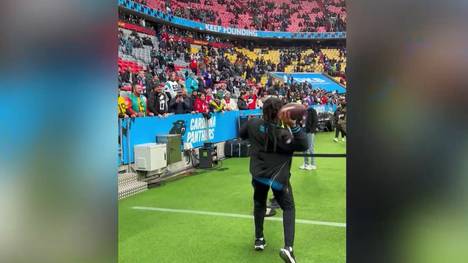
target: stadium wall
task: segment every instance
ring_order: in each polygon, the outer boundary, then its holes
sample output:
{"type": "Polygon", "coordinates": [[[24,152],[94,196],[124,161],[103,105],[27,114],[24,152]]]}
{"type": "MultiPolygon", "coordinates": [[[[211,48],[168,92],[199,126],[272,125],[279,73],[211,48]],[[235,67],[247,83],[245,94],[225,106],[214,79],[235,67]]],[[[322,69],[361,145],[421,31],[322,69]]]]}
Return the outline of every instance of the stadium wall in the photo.
{"type": "MultiPolygon", "coordinates": [[[[154,143],[157,135],[177,134],[181,134],[183,143],[189,143],[194,148],[201,147],[205,141],[209,142],[218,143],[233,139],[238,137],[238,125],[239,117],[251,115],[261,115],[261,109],[256,110],[234,111],[230,111],[222,113],[214,113],[207,124],[202,114],[189,114],[171,115],[165,118],[159,117],[148,117],[120,119],[119,124],[119,129],[124,128],[128,131],[122,135],[122,155],[120,159],[120,164],[134,163],[134,153],[133,151],[134,145],[149,143],[154,143]]],[[[337,109],[335,105],[319,105],[314,107],[318,113],[323,112],[333,112],[337,109]]]]}
{"type": "Polygon", "coordinates": [[[124,22],[125,21],[118,21],[118,27],[142,33],[149,35],[156,36],[156,31],[152,30],[148,28],[133,24],[124,22]]]}
{"type": "Polygon", "coordinates": [[[239,37],[256,38],[281,39],[315,39],[319,40],[332,39],[346,39],[346,32],[293,32],[271,31],[262,31],[246,29],[226,27],[202,23],[179,17],[173,16],[159,10],[156,10],[151,8],[129,0],[118,0],[119,7],[121,7],[146,16],[155,20],[173,24],[173,25],[196,30],[205,32],[206,33],[214,33],[239,37]]]}
{"type": "MultiPolygon", "coordinates": [[[[187,37],[178,36],[173,34],[164,33],[161,35],[164,40],[169,40],[178,42],[178,41],[192,44],[199,45],[209,46],[217,48],[229,48],[234,46],[232,45],[227,43],[217,42],[211,42],[200,40],[195,39],[187,37]]],[[[153,36],[156,36],[156,31],[152,30],[148,28],[133,24],[122,21],[118,21],[118,27],[121,28],[138,32],[153,36]]]]}

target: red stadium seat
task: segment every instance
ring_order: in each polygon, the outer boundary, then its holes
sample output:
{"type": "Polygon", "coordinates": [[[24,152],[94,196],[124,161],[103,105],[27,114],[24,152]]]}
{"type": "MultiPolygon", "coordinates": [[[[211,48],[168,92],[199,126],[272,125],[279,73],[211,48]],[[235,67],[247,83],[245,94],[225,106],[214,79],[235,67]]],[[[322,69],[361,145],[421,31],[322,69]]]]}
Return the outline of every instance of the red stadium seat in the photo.
{"type": "MultiPolygon", "coordinates": [[[[219,14],[214,17],[214,21],[210,24],[216,24],[219,18],[221,21],[221,25],[227,27],[231,27],[230,21],[233,20],[237,22],[233,27],[263,30],[263,27],[256,27],[252,26],[254,19],[255,13],[268,14],[266,17],[270,18],[268,24],[278,28],[285,19],[278,19],[275,22],[276,17],[282,13],[281,5],[285,4],[289,7],[285,10],[290,10],[297,9],[297,15],[294,15],[287,19],[288,23],[287,31],[294,32],[300,32],[306,29],[302,15],[305,14],[310,18],[309,21],[313,23],[316,20],[319,24],[318,28],[313,27],[312,31],[325,32],[325,25],[330,23],[325,19],[317,21],[316,17],[324,18],[324,14],[340,17],[341,24],[345,25],[346,21],[346,14],[343,0],[332,0],[325,3],[321,0],[298,0],[295,4],[288,0],[275,0],[275,7],[272,11],[267,9],[266,4],[267,0],[263,0],[255,1],[258,7],[254,9],[248,7],[249,0],[225,0],[225,4],[219,4],[217,0],[212,1],[213,6],[207,6],[204,4],[192,3],[185,0],[181,1],[177,0],[170,0],[171,9],[173,13],[180,12],[185,15],[185,10],[190,9],[204,10],[207,12],[212,12],[219,14]],[[238,19],[235,18],[235,14],[227,7],[233,7],[238,6],[242,8],[238,19]]],[[[149,7],[166,12],[165,5],[166,0],[148,0],[147,2],[149,7]]],[[[186,18],[198,21],[202,20],[198,17],[186,17],[182,15],[186,18]]],[[[341,30],[345,28],[338,27],[331,30],[333,31],[341,30]]]]}

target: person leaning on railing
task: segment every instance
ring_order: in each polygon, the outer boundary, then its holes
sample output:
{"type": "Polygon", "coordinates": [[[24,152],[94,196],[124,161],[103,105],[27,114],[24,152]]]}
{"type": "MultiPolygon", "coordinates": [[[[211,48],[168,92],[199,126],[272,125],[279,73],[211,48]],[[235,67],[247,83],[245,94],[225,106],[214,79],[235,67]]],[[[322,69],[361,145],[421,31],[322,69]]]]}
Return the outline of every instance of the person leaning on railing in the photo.
{"type": "Polygon", "coordinates": [[[182,89],[179,92],[178,90],[176,97],[171,100],[170,102],[169,109],[171,113],[178,114],[184,114],[189,113],[191,112],[190,107],[190,106],[184,98],[182,89]]]}
{"type": "Polygon", "coordinates": [[[216,94],[213,99],[210,103],[210,111],[213,112],[224,112],[224,108],[225,106],[224,104],[216,94]]]}
{"type": "Polygon", "coordinates": [[[232,99],[231,100],[231,96],[229,92],[226,92],[224,95],[224,99],[223,97],[222,102],[224,105],[224,110],[227,111],[238,110],[236,102],[232,99]]]}
{"type": "Polygon", "coordinates": [[[127,118],[129,117],[129,113],[128,108],[130,107],[130,103],[127,97],[120,96],[120,93],[118,96],[118,117],[121,118],[127,118]]]}
{"type": "Polygon", "coordinates": [[[241,92],[240,96],[238,97],[237,104],[239,110],[247,110],[249,109],[246,101],[244,98],[245,94],[245,92],[241,92]]]}
{"type": "Polygon", "coordinates": [[[130,117],[134,118],[135,117],[154,116],[154,114],[147,109],[147,101],[146,97],[142,94],[143,88],[141,85],[137,84],[133,84],[132,87],[132,92],[128,97],[131,103],[129,109],[128,107],[129,114],[130,112],[130,117]]]}
{"type": "Polygon", "coordinates": [[[154,113],[154,115],[161,117],[166,117],[169,111],[169,99],[168,95],[164,91],[164,84],[157,84],[153,86],[153,89],[149,96],[148,103],[148,107],[150,112],[154,113]]]}
{"type": "Polygon", "coordinates": [[[208,102],[207,104],[206,96],[204,93],[200,93],[198,97],[198,98],[195,99],[194,107],[194,111],[198,113],[208,113],[209,111],[208,102]]]}

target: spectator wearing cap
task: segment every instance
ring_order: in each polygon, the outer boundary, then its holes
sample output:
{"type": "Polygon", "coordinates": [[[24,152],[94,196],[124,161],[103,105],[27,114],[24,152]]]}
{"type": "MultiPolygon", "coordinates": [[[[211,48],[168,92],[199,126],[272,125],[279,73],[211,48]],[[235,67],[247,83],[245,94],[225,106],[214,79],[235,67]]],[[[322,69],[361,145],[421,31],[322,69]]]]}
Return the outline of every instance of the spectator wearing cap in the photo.
{"type": "Polygon", "coordinates": [[[224,112],[224,108],[225,106],[222,102],[220,98],[217,96],[215,96],[213,100],[210,103],[210,111],[213,112],[224,112]]]}
{"type": "Polygon", "coordinates": [[[218,85],[217,84],[217,89],[216,94],[219,98],[223,98],[225,93],[227,92],[226,89],[226,84],[224,81],[222,82],[218,85]]]}

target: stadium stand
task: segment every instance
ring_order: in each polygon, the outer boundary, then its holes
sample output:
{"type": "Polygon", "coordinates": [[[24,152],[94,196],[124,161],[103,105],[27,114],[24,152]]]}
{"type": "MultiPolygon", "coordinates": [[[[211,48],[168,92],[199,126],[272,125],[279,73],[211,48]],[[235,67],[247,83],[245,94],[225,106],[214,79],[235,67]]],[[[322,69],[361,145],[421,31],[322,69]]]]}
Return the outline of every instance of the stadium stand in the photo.
{"type": "MultiPolygon", "coordinates": [[[[246,109],[260,108],[264,99],[273,95],[279,96],[286,102],[306,100],[311,104],[338,104],[345,97],[335,92],[328,92],[305,82],[301,83],[284,81],[275,78],[269,73],[276,72],[324,72],[341,84],[346,85],[345,71],[346,67],[346,50],[343,45],[330,46],[326,44],[276,46],[267,46],[256,43],[190,31],[170,26],[143,20],[132,15],[120,13],[121,26],[119,30],[119,57],[118,61],[119,87],[119,117],[161,115],[169,113],[185,113],[196,112],[195,105],[203,92],[207,106],[216,98],[234,100],[236,105],[239,99],[248,102],[246,109]],[[175,110],[171,106],[179,96],[183,96],[184,105],[175,110]],[[163,112],[154,112],[154,103],[165,103],[163,112]],[[166,94],[168,99],[154,100],[155,94],[161,94],[161,92],[166,94]],[[143,104],[141,114],[134,114],[138,109],[133,103],[143,104]]],[[[208,111],[221,110],[218,108],[207,107],[208,111]]],[[[227,107],[223,110],[233,110],[235,107],[227,107]]],[[[245,109],[238,105],[237,109],[245,109]]]]}
{"type": "Polygon", "coordinates": [[[169,14],[200,22],[228,27],[232,27],[270,31],[309,32],[342,32],[346,30],[346,15],[345,2],[341,0],[276,0],[274,1],[262,0],[157,0],[136,1],[151,8],[163,11],[169,14]]]}
{"type": "MultiPolygon", "coordinates": [[[[175,220],[156,220],[162,215],[141,217],[142,210],[178,211],[187,200],[187,208],[203,211],[217,211],[212,206],[211,190],[215,188],[225,193],[240,193],[251,199],[251,191],[238,185],[250,186],[251,180],[233,181],[248,170],[248,159],[242,158],[223,159],[251,155],[251,140],[239,140],[240,128],[251,118],[261,118],[263,104],[271,97],[279,98],[284,104],[294,102],[299,104],[293,106],[301,113],[309,105],[308,117],[300,123],[306,133],[310,153],[314,153],[313,147],[320,149],[318,153],[341,152],[345,146],[338,143],[338,128],[334,139],[331,131],[339,125],[341,133],[341,141],[345,143],[346,85],[346,12],[343,0],[119,0],[118,44],[118,85],[119,147],[118,198],[122,199],[161,185],[185,177],[190,181],[180,188],[153,189],[141,195],[119,203],[120,240],[123,245],[118,258],[131,262],[154,262],[155,257],[164,258],[168,246],[175,245],[179,252],[181,243],[177,240],[167,240],[161,233],[172,235],[171,226],[180,233],[180,222],[186,221],[187,213],[169,216],[175,220]],[[189,194],[196,188],[197,208],[192,199],[179,193],[189,194]],[[149,198],[158,201],[147,207],[149,198]],[[325,133],[309,134],[316,131],[329,131],[325,133]]],[[[330,178],[342,180],[331,197],[322,197],[324,211],[343,214],[343,205],[345,161],[317,161],[321,176],[300,176],[301,184],[306,179],[315,180],[325,178],[330,189],[330,178]],[[340,211],[329,206],[336,200],[340,211]]],[[[284,157],[286,149],[276,150],[277,141],[287,139],[284,135],[304,138],[299,126],[281,130],[286,133],[271,132],[272,126],[261,125],[260,131],[267,127],[262,136],[273,134],[273,151],[266,156],[280,162],[272,154],[284,157]]],[[[343,235],[340,233],[327,244],[326,256],[317,257],[317,262],[337,262],[344,258],[343,235]]],[[[212,245],[197,247],[208,251],[199,259],[191,253],[170,254],[170,262],[207,262],[207,258],[219,257],[219,251],[211,253],[212,245]]],[[[207,236],[219,236],[215,230],[203,231],[202,223],[192,221],[207,219],[198,215],[191,218],[190,231],[195,241],[205,241],[207,236]]],[[[228,204],[231,210],[251,214],[253,210],[237,199],[227,198],[220,205],[228,204]]],[[[310,242],[302,237],[315,236],[307,234],[299,237],[298,255],[306,262],[315,257],[304,249],[310,242]]],[[[317,167],[314,161],[299,167],[297,157],[291,165],[291,173],[313,172],[317,167]]],[[[253,256],[238,258],[231,253],[217,262],[250,262],[253,256]]],[[[269,120],[264,115],[264,120],[288,128],[288,122],[269,120]]],[[[275,262],[271,257],[266,257],[264,262],[275,262]]],[[[299,195],[298,203],[307,200],[299,195]]],[[[319,210],[315,209],[309,218],[319,210]]]]}

